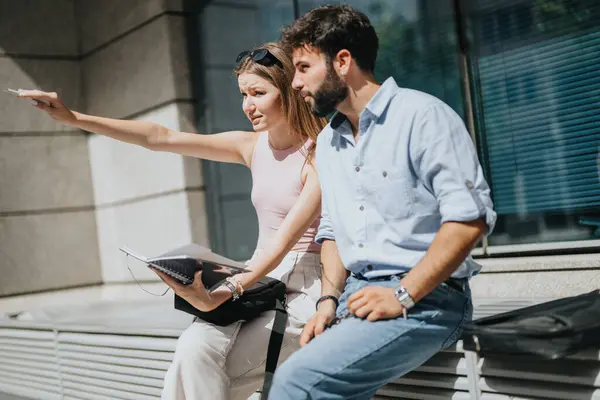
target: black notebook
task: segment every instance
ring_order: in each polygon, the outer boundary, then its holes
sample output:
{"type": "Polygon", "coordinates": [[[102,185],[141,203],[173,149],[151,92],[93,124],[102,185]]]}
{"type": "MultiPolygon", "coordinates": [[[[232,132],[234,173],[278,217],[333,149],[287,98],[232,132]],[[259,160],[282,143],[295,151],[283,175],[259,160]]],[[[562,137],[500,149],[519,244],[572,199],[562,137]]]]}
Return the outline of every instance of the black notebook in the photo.
{"type": "Polygon", "coordinates": [[[196,244],[191,244],[178,248],[156,257],[148,258],[140,255],[125,247],[120,248],[120,250],[133,257],[161,271],[186,285],[193,282],[195,273],[200,270],[203,270],[202,279],[204,286],[208,289],[212,289],[228,277],[245,272],[245,264],[235,261],[214,253],[210,249],[196,244]]]}

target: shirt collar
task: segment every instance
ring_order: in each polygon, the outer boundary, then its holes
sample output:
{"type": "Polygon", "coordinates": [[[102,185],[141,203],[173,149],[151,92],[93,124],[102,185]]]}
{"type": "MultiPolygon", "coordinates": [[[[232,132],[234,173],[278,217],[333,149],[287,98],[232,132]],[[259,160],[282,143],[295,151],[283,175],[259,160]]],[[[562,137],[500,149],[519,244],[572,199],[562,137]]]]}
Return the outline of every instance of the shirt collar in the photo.
{"type": "Polygon", "coordinates": [[[346,116],[337,110],[334,115],[332,117],[330,123],[332,129],[336,130],[342,125],[345,120],[346,122],[346,116]]]}
{"type": "MultiPolygon", "coordinates": [[[[388,77],[367,104],[364,111],[366,111],[372,115],[373,119],[376,119],[380,117],[388,106],[391,101],[396,94],[399,88],[393,77],[388,77]]],[[[330,125],[332,129],[337,130],[346,120],[346,116],[340,112],[338,110],[331,119],[330,125]]]]}
{"type": "Polygon", "coordinates": [[[378,90],[370,100],[364,108],[371,113],[374,118],[379,118],[383,113],[388,106],[391,101],[396,94],[399,88],[396,83],[393,77],[390,77],[384,81],[384,82],[378,90]]]}

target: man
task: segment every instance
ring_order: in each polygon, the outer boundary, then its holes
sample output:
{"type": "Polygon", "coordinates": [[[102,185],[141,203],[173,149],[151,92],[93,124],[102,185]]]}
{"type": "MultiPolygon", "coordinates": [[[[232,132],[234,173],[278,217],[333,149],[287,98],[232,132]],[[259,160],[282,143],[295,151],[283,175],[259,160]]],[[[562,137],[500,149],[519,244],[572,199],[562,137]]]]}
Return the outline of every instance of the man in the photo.
{"type": "Polygon", "coordinates": [[[296,71],[293,84],[318,115],[336,113],[318,138],[316,161],[322,187],[322,219],[317,238],[322,243],[323,289],[316,313],[305,327],[301,339],[302,347],[276,371],[270,398],[275,400],[328,399],[369,399],[383,385],[411,371],[459,338],[463,324],[471,318],[472,310],[468,279],[481,269],[468,255],[481,237],[492,230],[496,218],[486,183],[471,140],[460,117],[449,107],[438,99],[421,92],[397,87],[393,77],[378,85],[373,74],[378,45],[377,36],[367,17],[348,6],[324,6],[311,11],[282,32],[282,42],[293,52],[296,71]],[[338,323],[326,329],[334,320],[337,311],[338,323]]]}

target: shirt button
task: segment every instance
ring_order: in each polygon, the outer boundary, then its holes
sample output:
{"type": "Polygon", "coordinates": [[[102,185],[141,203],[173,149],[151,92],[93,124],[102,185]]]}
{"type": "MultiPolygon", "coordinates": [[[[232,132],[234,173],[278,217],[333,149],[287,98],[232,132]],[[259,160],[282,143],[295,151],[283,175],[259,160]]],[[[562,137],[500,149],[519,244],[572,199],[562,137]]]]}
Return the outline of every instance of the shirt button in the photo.
{"type": "Polygon", "coordinates": [[[360,211],[363,211],[364,210],[364,206],[361,205],[359,208],[360,211]]]}
{"type": "Polygon", "coordinates": [[[468,189],[472,189],[473,187],[473,183],[470,181],[466,181],[466,186],[468,189]]]}
{"type": "Polygon", "coordinates": [[[363,248],[363,244],[361,243],[359,244],[358,245],[359,248],[363,248]]]}
{"type": "Polygon", "coordinates": [[[368,265],[367,268],[368,270],[372,270],[373,268],[373,266],[372,265],[368,265]]]}
{"type": "Polygon", "coordinates": [[[382,177],[387,177],[387,172],[385,171],[383,171],[382,175],[384,176],[382,177]]]}
{"type": "Polygon", "coordinates": [[[358,172],[360,171],[360,167],[357,166],[355,169],[357,173],[358,172]]]}

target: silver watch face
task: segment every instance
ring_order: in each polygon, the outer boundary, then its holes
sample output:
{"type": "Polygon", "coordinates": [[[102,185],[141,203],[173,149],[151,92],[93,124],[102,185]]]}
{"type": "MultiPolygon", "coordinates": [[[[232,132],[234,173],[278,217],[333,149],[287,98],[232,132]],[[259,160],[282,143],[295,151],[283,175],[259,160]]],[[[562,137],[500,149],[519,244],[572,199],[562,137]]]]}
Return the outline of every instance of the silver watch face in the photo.
{"type": "Polygon", "coordinates": [[[404,287],[400,286],[399,287],[395,289],[395,294],[397,299],[402,305],[404,308],[408,309],[412,308],[415,304],[414,301],[408,292],[404,287]]]}
{"type": "Polygon", "coordinates": [[[400,300],[400,299],[404,293],[407,293],[406,289],[404,287],[400,286],[398,286],[395,290],[395,295],[398,300],[400,300]]]}

